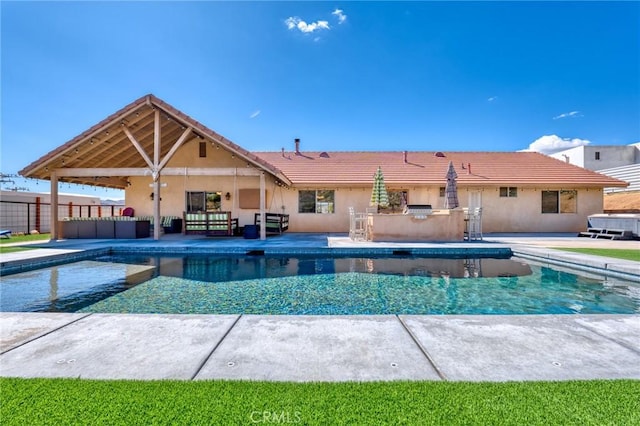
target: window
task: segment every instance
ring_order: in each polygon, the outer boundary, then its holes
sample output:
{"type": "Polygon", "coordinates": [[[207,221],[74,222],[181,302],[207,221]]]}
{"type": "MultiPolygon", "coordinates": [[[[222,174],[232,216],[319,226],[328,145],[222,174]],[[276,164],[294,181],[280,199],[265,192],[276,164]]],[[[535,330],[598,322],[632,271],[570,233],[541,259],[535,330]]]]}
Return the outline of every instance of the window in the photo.
{"type": "Polygon", "coordinates": [[[336,212],[334,202],[335,196],[333,190],[301,190],[299,193],[299,206],[298,213],[314,213],[327,214],[336,212]]]}
{"type": "Polygon", "coordinates": [[[560,213],[577,213],[577,191],[573,190],[564,190],[560,192],[560,213]]]}
{"type": "Polygon", "coordinates": [[[199,157],[203,158],[206,157],[206,142],[200,142],[199,145],[199,157]]]}
{"type": "Polygon", "coordinates": [[[445,187],[440,187],[439,190],[439,197],[445,197],[445,189],[446,191],[445,187]]]}
{"type": "Polygon", "coordinates": [[[499,191],[500,193],[500,197],[517,197],[517,187],[500,187],[499,191]]]}
{"type": "Polygon", "coordinates": [[[559,191],[542,191],[542,213],[577,213],[577,191],[573,190],[563,190],[559,191]]]}
{"type": "Polygon", "coordinates": [[[379,213],[389,213],[402,212],[407,204],[407,191],[396,191],[390,190],[388,193],[389,206],[385,207],[380,207],[379,213]]]}
{"type": "Polygon", "coordinates": [[[221,207],[221,191],[192,191],[190,192],[186,192],[186,212],[220,211],[221,207]]]}
{"type": "Polygon", "coordinates": [[[601,152],[597,151],[595,153],[595,160],[600,160],[600,153],[601,152]]]}

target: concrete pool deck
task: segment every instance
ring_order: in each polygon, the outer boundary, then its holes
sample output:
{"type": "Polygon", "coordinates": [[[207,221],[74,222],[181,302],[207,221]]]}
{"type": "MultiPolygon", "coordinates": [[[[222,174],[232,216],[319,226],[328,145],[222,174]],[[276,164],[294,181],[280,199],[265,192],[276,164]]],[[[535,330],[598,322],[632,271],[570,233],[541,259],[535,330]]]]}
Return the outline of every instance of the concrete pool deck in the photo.
{"type": "MultiPolygon", "coordinates": [[[[294,381],[446,380],[455,381],[500,381],[640,378],[640,315],[479,315],[415,316],[410,315],[338,316],[193,315],[160,315],[53,313],[0,313],[0,377],[74,377],[102,379],[174,379],[193,380],[226,379],[294,381]]],[[[570,265],[579,263],[595,273],[616,273],[640,280],[640,263],[564,252],[549,247],[581,247],[640,248],[637,241],[604,241],[559,234],[489,235],[481,242],[446,244],[353,242],[342,235],[312,234],[285,234],[265,240],[198,238],[192,239],[166,238],[159,240],[73,240],[38,244],[43,250],[4,254],[0,258],[1,263],[38,261],[31,256],[57,256],[115,246],[187,250],[210,246],[268,250],[275,247],[315,248],[322,247],[468,247],[510,247],[514,254],[570,265]]]]}

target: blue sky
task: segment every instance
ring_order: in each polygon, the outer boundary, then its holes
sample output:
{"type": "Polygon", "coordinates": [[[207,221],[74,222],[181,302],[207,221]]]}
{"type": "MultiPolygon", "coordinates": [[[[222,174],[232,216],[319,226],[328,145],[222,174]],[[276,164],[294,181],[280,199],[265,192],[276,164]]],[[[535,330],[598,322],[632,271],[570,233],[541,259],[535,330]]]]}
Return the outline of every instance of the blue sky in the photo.
{"type": "MultiPolygon", "coordinates": [[[[541,150],[589,143],[595,145],[628,144],[640,141],[640,2],[128,2],[1,2],[1,172],[12,174],[139,97],[150,92],[243,147],[253,151],[276,151],[293,148],[293,138],[301,138],[302,150],[409,150],[513,151],[531,148],[541,150]]],[[[62,192],[83,192],[107,197],[122,193],[64,186],[62,192]]],[[[46,192],[49,184],[16,179],[16,185],[46,192]]]]}

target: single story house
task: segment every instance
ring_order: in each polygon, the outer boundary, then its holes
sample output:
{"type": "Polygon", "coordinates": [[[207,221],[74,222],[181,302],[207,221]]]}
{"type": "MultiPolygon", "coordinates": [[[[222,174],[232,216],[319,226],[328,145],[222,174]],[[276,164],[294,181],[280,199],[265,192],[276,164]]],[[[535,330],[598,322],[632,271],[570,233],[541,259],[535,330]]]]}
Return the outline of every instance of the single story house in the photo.
{"type": "MultiPolygon", "coordinates": [[[[181,216],[186,212],[205,211],[229,211],[241,226],[253,224],[256,213],[263,219],[266,213],[289,214],[289,230],[293,232],[347,232],[349,228],[349,207],[362,212],[369,206],[374,173],[381,166],[391,203],[383,212],[400,212],[405,204],[429,204],[436,208],[444,208],[444,190],[448,165],[451,161],[456,170],[460,207],[482,207],[483,232],[577,232],[585,229],[588,216],[603,211],[603,187],[625,187],[628,183],[534,152],[470,152],[428,151],[306,152],[297,138],[294,147],[275,152],[249,152],[153,95],[146,95],[126,106],[58,148],[48,153],[19,172],[24,177],[51,180],[52,202],[56,200],[58,181],[123,189],[126,205],[133,208],[136,215],[153,216],[156,224],[164,215],[181,216]]],[[[58,208],[51,208],[51,224],[58,223],[58,208]]],[[[160,239],[160,227],[154,227],[154,238],[160,239]]],[[[56,226],[52,226],[52,238],[57,238],[56,226]]],[[[265,230],[261,228],[261,238],[265,238],[265,230]]]]}

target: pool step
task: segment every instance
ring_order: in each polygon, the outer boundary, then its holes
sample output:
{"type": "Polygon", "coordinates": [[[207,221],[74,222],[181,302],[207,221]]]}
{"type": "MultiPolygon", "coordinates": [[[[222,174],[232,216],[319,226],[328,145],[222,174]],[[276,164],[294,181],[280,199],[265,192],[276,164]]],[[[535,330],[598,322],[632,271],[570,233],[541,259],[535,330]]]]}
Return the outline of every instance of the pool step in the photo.
{"type": "Polygon", "coordinates": [[[586,232],[580,232],[577,237],[586,237],[598,239],[625,240],[629,240],[633,239],[633,234],[631,231],[618,229],[591,228],[590,228],[588,228],[586,232]]]}

